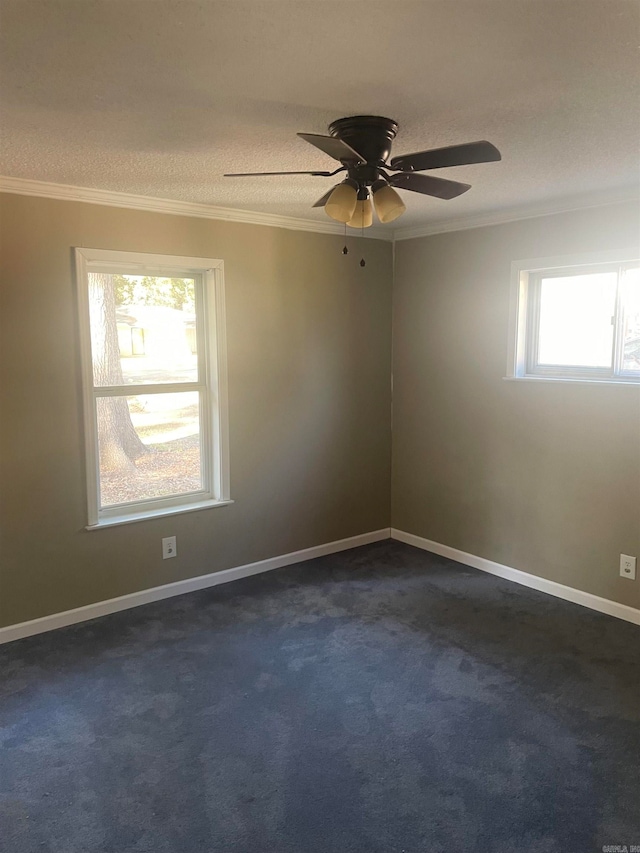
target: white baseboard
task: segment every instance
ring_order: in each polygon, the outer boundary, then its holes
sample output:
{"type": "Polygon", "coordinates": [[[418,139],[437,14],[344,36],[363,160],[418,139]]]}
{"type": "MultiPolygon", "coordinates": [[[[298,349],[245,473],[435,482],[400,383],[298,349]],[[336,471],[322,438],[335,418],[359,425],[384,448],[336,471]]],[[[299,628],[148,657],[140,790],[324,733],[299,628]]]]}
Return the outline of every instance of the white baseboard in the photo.
{"type": "Polygon", "coordinates": [[[640,625],[640,609],[616,602],[504,565],[462,551],[391,527],[391,538],[480,570],[591,609],[635,624],[640,625]]]}
{"type": "Polygon", "coordinates": [[[256,562],[148,589],[28,621],[0,628],[0,644],[75,624],[116,612],[217,585],[271,570],[390,538],[390,528],[381,529],[256,562]]]}

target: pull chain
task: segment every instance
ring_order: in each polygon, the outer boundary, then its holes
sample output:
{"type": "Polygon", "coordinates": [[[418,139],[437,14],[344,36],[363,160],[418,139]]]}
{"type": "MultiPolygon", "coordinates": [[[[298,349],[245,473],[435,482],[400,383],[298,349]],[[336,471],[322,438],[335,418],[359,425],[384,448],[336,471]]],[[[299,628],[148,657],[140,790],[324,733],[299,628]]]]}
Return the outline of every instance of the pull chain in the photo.
{"type": "MultiPolygon", "coordinates": [[[[361,239],[364,240],[364,211],[363,209],[363,214],[361,218],[361,239]]],[[[365,260],[363,256],[360,261],[360,265],[361,267],[365,267],[365,260]]]]}
{"type": "Polygon", "coordinates": [[[346,256],[348,253],[348,248],[346,244],[347,229],[347,225],[345,221],[344,226],[344,228],[345,244],[342,250],[342,254],[346,256]]]}

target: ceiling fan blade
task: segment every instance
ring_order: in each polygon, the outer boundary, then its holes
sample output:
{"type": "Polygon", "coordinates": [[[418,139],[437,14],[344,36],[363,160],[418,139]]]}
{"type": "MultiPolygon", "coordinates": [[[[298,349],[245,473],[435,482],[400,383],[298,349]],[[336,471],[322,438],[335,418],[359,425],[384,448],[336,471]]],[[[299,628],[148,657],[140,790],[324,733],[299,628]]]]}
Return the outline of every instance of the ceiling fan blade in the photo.
{"type": "Polygon", "coordinates": [[[389,176],[388,180],[392,186],[444,199],[452,199],[462,194],[471,188],[472,185],[440,178],[412,173],[401,173],[389,176]]]}
{"type": "Polygon", "coordinates": [[[501,160],[501,154],[495,146],[485,140],[424,151],[392,158],[389,164],[390,169],[411,172],[462,165],[495,161],[501,160]]]}
{"type": "Polygon", "coordinates": [[[292,175],[305,175],[329,177],[337,173],[336,172],[324,171],[283,171],[279,172],[269,172],[247,173],[227,173],[222,176],[227,177],[242,177],[265,176],[292,175]]]}
{"type": "Polygon", "coordinates": [[[324,207],[324,206],[335,189],[340,184],[336,184],[330,189],[320,198],[313,204],[313,207],[324,207]]]}
{"type": "Polygon", "coordinates": [[[365,162],[365,158],[346,143],[336,137],[315,134],[301,133],[297,133],[298,136],[321,150],[336,160],[360,163],[365,162]]]}

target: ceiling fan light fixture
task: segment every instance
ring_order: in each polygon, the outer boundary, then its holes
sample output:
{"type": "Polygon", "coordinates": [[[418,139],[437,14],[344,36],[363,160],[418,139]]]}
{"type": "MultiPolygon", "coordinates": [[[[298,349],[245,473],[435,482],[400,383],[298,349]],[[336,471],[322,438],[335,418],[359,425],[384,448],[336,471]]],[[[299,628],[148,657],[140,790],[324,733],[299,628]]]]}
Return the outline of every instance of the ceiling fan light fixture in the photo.
{"type": "Polygon", "coordinates": [[[346,179],[333,190],[325,205],[325,211],[330,218],[342,223],[348,223],[352,218],[356,209],[358,190],[358,184],[354,181],[350,179],[346,179]]]}
{"type": "Polygon", "coordinates": [[[380,180],[375,182],[372,187],[373,195],[373,202],[380,222],[384,223],[388,223],[396,219],[405,212],[406,207],[398,193],[384,181],[380,180]]]}
{"type": "Polygon", "coordinates": [[[373,208],[370,199],[365,199],[357,202],[354,214],[350,221],[346,222],[348,226],[356,228],[365,228],[370,227],[373,223],[373,208]]]}

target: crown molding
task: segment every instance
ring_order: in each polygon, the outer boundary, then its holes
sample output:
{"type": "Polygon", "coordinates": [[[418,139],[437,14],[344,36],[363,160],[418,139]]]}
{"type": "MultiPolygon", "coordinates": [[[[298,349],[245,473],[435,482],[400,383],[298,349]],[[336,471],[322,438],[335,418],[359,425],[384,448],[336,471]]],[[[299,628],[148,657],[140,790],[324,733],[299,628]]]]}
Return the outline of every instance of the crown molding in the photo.
{"type": "MultiPolygon", "coordinates": [[[[311,220],[182,201],[145,196],[0,175],[0,192],[88,203],[153,212],[212,219],[238,223],[259,225],[340,236],[344,235],[344,225],[330,221],[311,220]]],[[[437,234],[507,223],[527,219],[640,200],[639,189],[627,189],[579,196],[469,216],[423,225],[392,230],[384,227],[371,227],[362,234],[368,238],[389,241],[408,240],[437,234]]]]}
{"type": "Polygon", "coordinates": [[[413,239],[438,234],[506,223],[544,216],[559,214],[591,208],[600,207],[635,201],[640,202],[639,188],[634,189],[611,191],[572,197],[525,206],[463,217],[427,225],[396,229],[393,234],[394,241],[413,239]]]}
{"type": "MultiPolygon", "coordinates": [[[[344,235],[344,225],[330,221],[318,221],[182,201],[150,197],[112,191],[5,176],[0,176],[0,192],[88,203],[160,213],[220,220],[237,223],[259,225],[326,234],[344,235]]],[[[393,232],[384,228],[374,227],[367,229],[363,236],[368,238],[393,241],[393,232]]]]}

